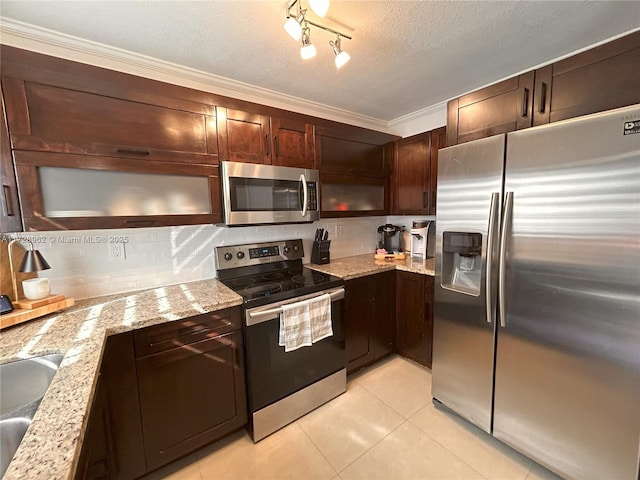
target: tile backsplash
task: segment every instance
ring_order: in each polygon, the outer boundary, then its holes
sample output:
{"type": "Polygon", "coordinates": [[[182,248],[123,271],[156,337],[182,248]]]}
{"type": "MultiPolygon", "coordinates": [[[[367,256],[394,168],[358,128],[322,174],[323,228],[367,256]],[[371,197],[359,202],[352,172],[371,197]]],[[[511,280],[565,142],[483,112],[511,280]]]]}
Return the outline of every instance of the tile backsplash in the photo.
{"type": "Polygon", "coordinates": [[[59,293],[78,299],[216,277],[214,246],[297,238],[303,238],[305,254],[304,263],[309,262],[314,233],[317,228],[327,228],[331,241],[331,258],[336,258],[374,252],[377,240],[377,227],[392,220],[405,217],[369,217],[320,220],[311,224],[241,227],[228,228],[223,226],[205,225],[109,230],[95,230],[64,232],[10,233],[7,237],[30,239],[41,252],[51,266],[51,270],[40,272],[40,276],[50,278],[52,293],[59,293]]]}

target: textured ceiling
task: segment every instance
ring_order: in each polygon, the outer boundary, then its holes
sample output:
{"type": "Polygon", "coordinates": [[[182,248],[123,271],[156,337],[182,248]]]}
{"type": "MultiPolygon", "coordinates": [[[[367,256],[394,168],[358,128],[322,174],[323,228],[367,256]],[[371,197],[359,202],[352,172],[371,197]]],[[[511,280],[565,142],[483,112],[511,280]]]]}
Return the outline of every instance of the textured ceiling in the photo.
{"type": "Polygon", "coordinates": [[[578,1],[465,2],[461,1],[332,1],[327,18],[319,19],[310,12],[308,18],[353,36],[353,40],[343,40],[342,47],[351,54],[352,60],[340,71],[336,71],[328,42],[334,38],[331,34],[312,28],[311,38],[319,53],[313,60],[301,61],[298,46],[283,30],[286,1],[23,1],[1,0],[0,8],[2,16],[218,75],[382,120],[389,121],[451,98],[497,80],[640,26],[640,2],[578,1]]]}

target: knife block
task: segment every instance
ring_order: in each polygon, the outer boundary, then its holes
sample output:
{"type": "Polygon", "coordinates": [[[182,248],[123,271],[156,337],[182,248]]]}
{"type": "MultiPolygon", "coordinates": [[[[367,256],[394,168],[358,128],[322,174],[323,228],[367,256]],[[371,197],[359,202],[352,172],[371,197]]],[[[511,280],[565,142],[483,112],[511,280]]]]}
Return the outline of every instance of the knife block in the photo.
{"type": "Polygon", "coordinates": [[[311,258],[311,262],[315,264],[326,264],[330,263],[330,246],[331,240],[322,240],[318,241],[314,241],[312,249],[311,258]]]}

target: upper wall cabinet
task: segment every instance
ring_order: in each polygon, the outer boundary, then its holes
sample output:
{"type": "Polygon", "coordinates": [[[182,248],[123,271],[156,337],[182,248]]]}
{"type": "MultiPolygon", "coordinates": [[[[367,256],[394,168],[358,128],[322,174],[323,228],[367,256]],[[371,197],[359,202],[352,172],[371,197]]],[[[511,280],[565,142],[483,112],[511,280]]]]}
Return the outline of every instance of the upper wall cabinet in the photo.
{"type": "Polygon", "coordinates": [[[282,118],[273,117],[236,110],[218,108],[218,124],[221,159],[239,162],[266,164],[306,168],[314,168],[314,146],[313,125],[298,121],[282,118]]]}
{"type": "Polygon", "coordinates": [[[532,115],[534,76],[535,72],[531,71],[452,100],[448,101],[447,122],[447,145],[452,145],[498,134],[526,128],[532,126],[532,115]]]}
{"type": "Polygon", "coordinates": [[[425,215],[436,215],[437,170],[438,150],[444,147],[446,142],[446,130],[444,126],[434,130],[409,137],[394,142],[394,157],[392,177],[392,214],[425,215]]]}
{"type": "MultiPolygon", "coordinates": [[[[0,179],[2,190],[1,194],[0,217],[0,233],[22,231],[21,217],[19,203],[16,180],[15,176],[7,126],[5,116],[5,107],[3,97],[2,100],[2,107],[0,119],[0,179]]],[[[0,96],[2,92],[0,89],[0,96]]]]}
{"type": "Polygon", "coordinates": [[[272,163],[275,165],[306,168],[310,169],[315,168],[315,147],[314,126],[310,124],[289,119],[271,117],[272,147],[272,163]]]}
{"type": "Polygon", "coordinates": [[[2,82],[13,149],[86,155],[99,155],[112,157],[214,165],[218,163],[218,150],[215,106],[175,97],[161,89],[151,89],[156,85],[149,85],[142,91],[121,82],[105,85],[93,78],[70,74],[53,74],[44,70],[25,69],[3,60],[2,82]]]}
{"type": "Polygon", "coordinates": [[[640,31],[536,70],[534,102],[534,126],[630,105],[640,103],[640,31]]]}
{"type": "Polygon", "coordinates": [[[389,178],[392,150],[390,142],[396,138],[390,135],[342,125],[331,127],[316,127],[316,161],[321,177],[321,214],[322,218],[337,217],[379,215],[389,214],[390,209],[389,178]]]}
{"type": "Polygon", "coordinates": [[[626,36],[555,63],[459,97],[448,102],[447,125],[447,145],[449,146],[497,134],[640,103],[640,30],[626,36]]]}

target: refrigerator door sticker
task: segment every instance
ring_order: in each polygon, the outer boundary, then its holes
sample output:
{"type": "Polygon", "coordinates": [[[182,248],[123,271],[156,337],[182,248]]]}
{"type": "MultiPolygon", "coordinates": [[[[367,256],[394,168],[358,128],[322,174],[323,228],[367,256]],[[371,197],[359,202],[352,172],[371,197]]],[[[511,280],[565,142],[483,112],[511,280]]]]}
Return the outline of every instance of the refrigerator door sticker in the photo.
{"type": "Polygon", "coordinates": [[[624,130],[623,135],[627,135],[640,133],[640,120],[635,120],[637,121],[628,121],[624,123],[624,130]]]}

